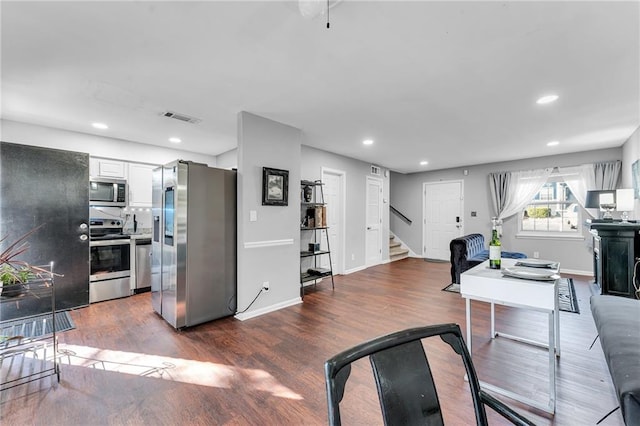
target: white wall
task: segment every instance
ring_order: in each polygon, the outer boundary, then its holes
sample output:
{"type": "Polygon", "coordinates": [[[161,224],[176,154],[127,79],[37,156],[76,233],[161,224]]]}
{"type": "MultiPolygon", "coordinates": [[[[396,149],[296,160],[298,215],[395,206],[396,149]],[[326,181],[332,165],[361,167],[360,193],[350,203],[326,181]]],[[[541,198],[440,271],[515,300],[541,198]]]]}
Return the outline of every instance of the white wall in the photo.
{"type": "Polygon", "coordinates": [[[237,148],[221,154],[216,157],[217,161],[217,167],[225,169],[231,169],[236,168],[237,170],[238,164],[238,152],[237,148]]]}
{"type": "MultiPolygon", "coordinates": [[[[622,160],[622,148],[608,149],[506,162],[487,164],[435,171],[410,174],[405,175],[393,173],[391,177],[391,204],[414,222],[408,226],[394,215],[390,218],[391,230],[416,253],[422,253],[422,188],[424,182],[436,182],[446,180],[464,180],[464,213],[463,220],[464,234],[482,233],[487,239],[491,229],[490,218],[496,214],[492,211],[488,180],[488,173],[498,171],[511,171],[560,166],[570,166],[603,161],[622,160]],[[465,168],[469,171],[467,177],[462,173],[465,168]],[[477,213],[476,217],[471,216],[472,211],[477,213]]],[[[502,244],[505,251],[515,251],[527,253],[531,257],[534,251],[538,251],[541,258],[557,260],[561,263],[563,271],[587,274],[591,274],[592,264],[591,238],[587,227],[583,226],[581,232],[583,239],[570,241],[553,239],[516,238],[517,228],[517,217],[513,216],[504,220],[502,244]]]]}
{"type": "Polygon", "coordinates": [[[88,153],[92,156],[140,163],[155,164],[164,164],[179,159],[203,163],[216,167],[216,157],[179,150],[118,139],[75,132],[7,120],[0,120],[0,140],[14,143],[88,153]]]}
{"type": "Polygon", "coordinates": [[[238,319],[245,319],[300,302],[299,265],[299,232],[301,130],[245,112],[240,112],[238,116],[238,312],[246,309],[259,292],[264,281],[270,282],[270,292],[262,293],[246,313],[237,315],[238,319]],[[288,206],[262,206],[262,167],[289,170],[288,206]],[[252,222],[249,215],[254,210],[258,220],[252,222]]]}
{"type": "MultiPolygon", "coordinates": [[[[634,162],[640,160],[640,126],[630,137],[623,146],[622,164],[621,188],[633,188],[632,165],[634,162]]],[[[640,201],[637,199],[634,200],[634,211],[629,213],[629,219],[633,219],[637,220],[640,219],[640,201]]]]}
{"type": "MultiPolygon", "coordinates": [[[[345,251],[344,256],[346,272],[362,269],[365,264],[366,200],[366,176],[370,175],[371,165],[372,164],[302,145],[301,179],[312,180],[320,180],[322,167],[339,170],[346,172],[346,192],[345,197],[346,203],[345,207],[346,215],[344,227],[345,233],[345,251]]],[[[389,178],[384,176],[379,176],[383,181],[383,198],[385,202],[383,206],[383,216],[382,233],[383,237],[382,254],[383,261],[388,260],[389,256],[388,238],[389,230],[389,213],[388,209],[389,191],[389,178]]]]}

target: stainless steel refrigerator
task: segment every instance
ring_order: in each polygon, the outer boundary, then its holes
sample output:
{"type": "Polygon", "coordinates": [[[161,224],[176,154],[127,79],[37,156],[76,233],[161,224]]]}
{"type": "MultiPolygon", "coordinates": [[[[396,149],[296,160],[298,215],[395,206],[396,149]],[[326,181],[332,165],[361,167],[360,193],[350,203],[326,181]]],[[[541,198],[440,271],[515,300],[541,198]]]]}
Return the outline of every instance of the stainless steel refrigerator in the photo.
{"type": "Polygon", "coordinates": [[[155,169],[153,173],[153,188],[152,209],[153,223],[151,288],[153,309],[175,328],[187,327],[234,314],[236,309],[237,278],[236,265],[237,226],[236,219],[236,171],[213,168],[201,164],[179,160],[155,169]]]}

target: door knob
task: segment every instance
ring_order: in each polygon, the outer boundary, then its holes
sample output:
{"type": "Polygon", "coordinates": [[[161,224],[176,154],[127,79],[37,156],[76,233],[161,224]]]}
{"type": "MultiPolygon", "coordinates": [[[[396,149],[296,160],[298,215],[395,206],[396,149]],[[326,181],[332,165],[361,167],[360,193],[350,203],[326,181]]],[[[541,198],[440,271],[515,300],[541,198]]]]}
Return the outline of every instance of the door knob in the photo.
{"type": "Polygon", "coordinates": [[[79,237],[81,241],[86,241],[88,238],[86,234],[81,234],[79,237]]]}
{"type": "Polygon", "coordinates": [[[88,225],[86,223],[82,223],[82,225],[81,223],[79,227],[80,229],[80,230],[84,231],[88,229],[88,225]]]}

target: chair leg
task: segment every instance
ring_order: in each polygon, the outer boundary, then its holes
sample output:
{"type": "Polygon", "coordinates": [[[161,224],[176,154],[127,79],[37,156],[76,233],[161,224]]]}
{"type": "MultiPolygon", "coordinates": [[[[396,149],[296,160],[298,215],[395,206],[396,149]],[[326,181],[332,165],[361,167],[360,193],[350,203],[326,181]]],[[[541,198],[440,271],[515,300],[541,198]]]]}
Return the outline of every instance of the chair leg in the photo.
{"type": "Polygon", "coordinates": [[[506,405],[486,392],[482,390],[480,392],[480,396],[483,403],[515,425],[524,426],[535,426],[535,424],[528,419],[506,405]]]}

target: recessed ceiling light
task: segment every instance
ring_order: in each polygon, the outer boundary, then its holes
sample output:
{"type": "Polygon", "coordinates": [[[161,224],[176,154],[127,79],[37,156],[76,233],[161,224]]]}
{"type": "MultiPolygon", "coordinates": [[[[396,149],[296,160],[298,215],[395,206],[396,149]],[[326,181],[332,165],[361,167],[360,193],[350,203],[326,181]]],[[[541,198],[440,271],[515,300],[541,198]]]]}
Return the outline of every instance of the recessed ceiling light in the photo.
{"type": "Polygon", "coordinates": [[[546,95],[539,98],[536,102],[538,104],[546,104],[551,103],[555,101],[559,98],[559,96],[554,94],[549,94],[551,95],[546,95]]]}
{"type": "Polygon", "coordinates": [[[547,143],[547,146],[551,146],[550,147],[559,145],[560,142],[556,140],[557,141],[551,141],[547,143]]]}
{"type": "Polygon", "coordinates": [[[94,128],[104,130],[108,129],[108,126],[106,124],[97,122],[95,122],[91,124],[94,128]]]}
{"type": "Polygon", "coordinates": [[[428,164],[428,161],[421,161],[420,164],[421,165],[423,166],[428,164]]]}
{"type": "Polygon", "coordinates": [[[370,139],[367,139],[362,142],[365,145],[371,145],[375,142],[374,141],[370,139]]]}
{"type": "Polygon", "coordinates": [[[180,143],[182,142],[180,138],[175,137],[171,137],[170,139],[169,137],[169,141],[172,143],[180,143]]]}

